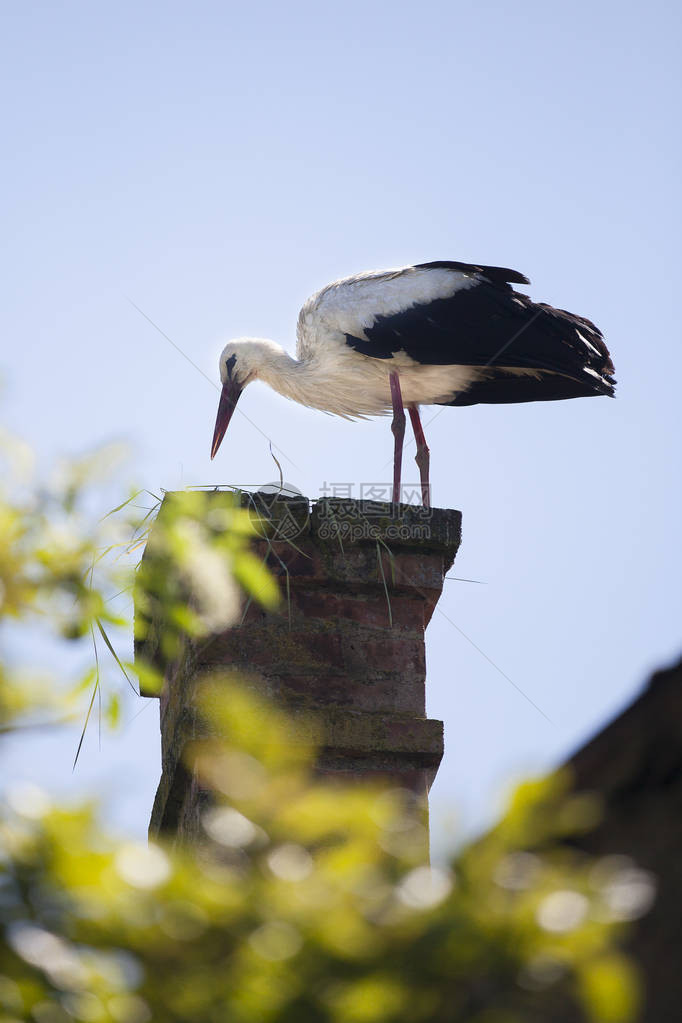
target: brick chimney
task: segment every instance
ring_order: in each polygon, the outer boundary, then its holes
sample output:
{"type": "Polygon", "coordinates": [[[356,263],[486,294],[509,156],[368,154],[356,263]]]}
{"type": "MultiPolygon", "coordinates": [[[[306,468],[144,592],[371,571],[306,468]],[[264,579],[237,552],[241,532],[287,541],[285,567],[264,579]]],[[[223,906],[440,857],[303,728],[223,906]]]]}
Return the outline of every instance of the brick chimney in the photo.
{"type": "MultiPolygon", "coordinates": [[[[460,512],[332,498],[319,499],[311,509],[307,497],[282,498],[263,493],[242,496],[243,503],[255,501],[261,520],[254,547],[289,594],[277,612],[267,612],[253,602],[245,607],[242,621],[195,644],[186,638],[182,654],[167,664],[160,661],[158,638],[164,622],[154,623],[145,640],[136,646],[136,656],[155,662],[165,672],[161,696],[162,774],[151,818],[150,833],[194,837],[204,797],[182,762],[185,747],[197,735],[197,713],[192,704],[193,682],[199,675],[222,669],[242,671],[250,684],[288,710],[295,719],[316,721],[317,774],[347,781],[384,778],[425,800],[443,754],[443,725],[425,717],[425,630],[441,594],[444,577],[453,562],[462,537],[460,512]]],[[[217,491],[209,500],[224,501],[225,494],[217,491]]]]}

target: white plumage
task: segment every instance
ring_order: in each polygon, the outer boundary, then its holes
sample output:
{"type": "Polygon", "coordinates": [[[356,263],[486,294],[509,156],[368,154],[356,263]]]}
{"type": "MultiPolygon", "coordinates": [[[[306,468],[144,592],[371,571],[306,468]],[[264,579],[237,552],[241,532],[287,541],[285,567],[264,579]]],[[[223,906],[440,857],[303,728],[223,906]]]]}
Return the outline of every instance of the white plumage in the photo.
{"type": "Polygon", "coordinates": [[[398,314],[411,307],[449,298],[459,291],[472,287],[477,282],[475,277],[442,269],[420,269],[407,267],[384,271],[371,271],[333,282],[307,300],[299,315],[297,331],[297,354],[299,359],[305,359],[327,341],[330,335],[350,335],[367,340],[365,330],[371,328],[378,318],[398,314]]]}

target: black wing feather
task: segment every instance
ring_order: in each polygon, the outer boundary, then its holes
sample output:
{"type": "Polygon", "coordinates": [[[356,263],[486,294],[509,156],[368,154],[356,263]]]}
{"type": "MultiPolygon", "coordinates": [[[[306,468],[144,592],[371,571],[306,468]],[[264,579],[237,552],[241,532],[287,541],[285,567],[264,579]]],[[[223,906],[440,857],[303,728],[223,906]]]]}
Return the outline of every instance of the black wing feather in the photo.
{"type": "Polygon", "coordinates": [[[477,274],[496,284],[514,283],[528,285],[532,282],[520,272],[507,268],[470,264],[454,261],[435,261],[416,265],[414,269],[448,269],[471,275],[477,274]]]}
{"type": "Polygon", "coordinates": [[[419,269],[449,269],[478,276],[477,282],[447,298],[413,306],[395,314],[377,317],[364,331],[364,340],[347,334],[345,342],[359,352],[375,359],[389,359],[401,351],[419,363],[431,365],[461,365],[482,367],[477,382],[466,392],[453,398],[453,404],[492,403],[541,400],[597,394],[614,394],[614,367],[600,331],[591,321],[545,304],[532,302],[529,297],[513,290],[508,282],[527,283],[527,278],[514,271],[497,267],[484,267],[452,262],[418,264],[419,269]],[[519,371],[538,371],[536,376],[522,375],[519,371]]]}

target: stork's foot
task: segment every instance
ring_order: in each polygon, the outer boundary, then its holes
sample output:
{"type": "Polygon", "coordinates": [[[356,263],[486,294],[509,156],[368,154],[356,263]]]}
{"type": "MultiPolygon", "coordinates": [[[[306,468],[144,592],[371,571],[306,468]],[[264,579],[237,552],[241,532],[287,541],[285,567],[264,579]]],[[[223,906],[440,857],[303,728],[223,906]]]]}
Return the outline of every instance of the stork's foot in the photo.
{"type": "Polygon", "coordinates": [[[398,373],[392,371],[389,378],[393,409],[393,417],[391,428],[394,435],[394,466],[392,504],[396,505],[400,503],[402,455],[406,421],[398,373]]]}
{"type": "Polygon", "coordinates": [[[422,503],[425,508],[430,508],[430,485],[429,481],[430,451],[427,445],[417,406],[410,406],[409,411],[417,448],[415,459],[420,472],[422,503]]]}
{"type": "Polygon", "coordinates": [[[416,462],[420,472],[422,503],[425,508],[430,508],[430,487],[429,478],[430,452],[428,446],[424,445],[423,447],[418,447],[415,457],[416,462]]]}

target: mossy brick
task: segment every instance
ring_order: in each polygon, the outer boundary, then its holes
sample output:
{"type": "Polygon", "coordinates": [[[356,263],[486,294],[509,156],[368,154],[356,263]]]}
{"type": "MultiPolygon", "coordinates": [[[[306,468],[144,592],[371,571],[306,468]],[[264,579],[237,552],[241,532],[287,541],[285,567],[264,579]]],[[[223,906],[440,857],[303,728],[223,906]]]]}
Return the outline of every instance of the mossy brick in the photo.
{"type": "Polygon", "coordinates": [[[378,676],[398,674],[420,669],[423,663],[423,630],[366,627],[361,621],[345,621],[337,619],[315,619],[308,623],[297,617],[289,628],[286,621],[251,622],[238,629],[225,630],[202,641],[196,648],[196,661],[202,667],[212,667],[226,665],[268,667],[273,671],[289,675],[323,669],[336,673],[378,676]]]}
{"type": "Polygon", "coordinates": [[[461,541],[461,512],[448,509],[425,509],[420,506],[408,504],[393,505],[389,503],[339,498],[322,498],[313,505],[311,515],[311,532],[317,539],[330,544],[367,544],[379,542],[392,549],[404,548],[446,552],[454,560],[461,541]]]}

